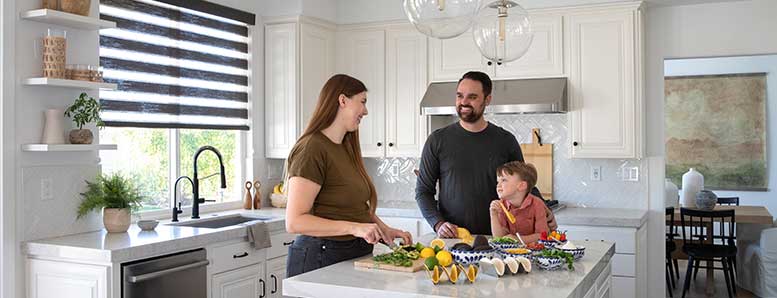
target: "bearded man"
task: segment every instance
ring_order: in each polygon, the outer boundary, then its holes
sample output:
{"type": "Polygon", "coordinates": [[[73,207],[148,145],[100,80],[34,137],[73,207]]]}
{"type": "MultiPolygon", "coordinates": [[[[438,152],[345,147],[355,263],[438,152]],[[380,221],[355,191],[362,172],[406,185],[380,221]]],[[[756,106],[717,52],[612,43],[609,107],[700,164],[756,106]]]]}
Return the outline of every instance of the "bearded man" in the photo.
{"type": "MultiPolygon", "coordinates": [[[[489,209],[491,201],[498,198],[496,191],[496,168],[510,161],[524,161],[520,147],[513,134],[498,126],[486,121],[483,117],[484,110],[491,102],[492,81],[484,72],[472,71],[467,73],[459,80],[456,95],[456,110],[460,121],[434,131],[427,139],[423,149],[416,189],[416,200],[423,215],[439,237],[448,238],[458,237],[457,227],[466,227],[471,233],[487,235],[491,233],[489,209]],[[438,200],[434,200],[438,181],[440,190],[438,200]]],[[[552,213],[546,206],[549,228],[554,231],[558,226],[552,213]]],[[[530,193],[541,198],[539,190],[535,187],[530,193]]]]}

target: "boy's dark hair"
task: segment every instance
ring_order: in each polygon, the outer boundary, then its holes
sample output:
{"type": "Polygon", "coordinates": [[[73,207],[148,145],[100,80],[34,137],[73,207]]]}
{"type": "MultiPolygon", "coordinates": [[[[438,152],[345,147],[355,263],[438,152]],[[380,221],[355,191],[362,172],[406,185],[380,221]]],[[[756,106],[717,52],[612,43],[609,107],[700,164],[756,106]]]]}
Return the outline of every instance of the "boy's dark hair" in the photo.
{"type": "Polygon", "coordinates": [[[530,192],[535,186],[537,181],[537,172],[536,168],[532,164],[519,161],[512,161],[498,167],[497,166],[496,173],[498,176],[511,175],[516,175],[522,180],[527,182],[527,188],[530,192]]]}
{"type": "Polygon", "coordinates": [[[484,94],[484,98],[489,96],[492,91],[492,82],[489,76],[485,73],[478,71],[472,71],[465,73],[462,77],[458,82],[457,87],[463,79],[468,79],[478,81],[481,83],[484,94]]]}

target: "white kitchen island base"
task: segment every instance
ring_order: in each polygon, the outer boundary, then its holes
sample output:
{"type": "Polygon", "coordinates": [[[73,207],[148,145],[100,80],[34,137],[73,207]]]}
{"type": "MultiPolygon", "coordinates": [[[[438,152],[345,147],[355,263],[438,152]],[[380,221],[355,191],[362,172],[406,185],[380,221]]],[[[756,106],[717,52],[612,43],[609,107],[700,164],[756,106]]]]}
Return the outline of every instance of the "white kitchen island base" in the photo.
{"type": "Polygon", "coordinates": [[[508,275],[498,278],[480,273],[474,284],[462,279],[455,285],[446,281],[434,286],[426,272],[404,273],[370,269],[355,268],[352,260],[346,261],[283,280],[283,295],[298,297],[392,297],[483,297],[590,298],[610,297],[611,279],[611,259],[615,251],[614,243],[600,241],[573,241],[576,245],[586,246],[586,255],[574,263],[575,271],[563,269],[552,271],[541,270],[535,266],[530,274],[508,275]]]}

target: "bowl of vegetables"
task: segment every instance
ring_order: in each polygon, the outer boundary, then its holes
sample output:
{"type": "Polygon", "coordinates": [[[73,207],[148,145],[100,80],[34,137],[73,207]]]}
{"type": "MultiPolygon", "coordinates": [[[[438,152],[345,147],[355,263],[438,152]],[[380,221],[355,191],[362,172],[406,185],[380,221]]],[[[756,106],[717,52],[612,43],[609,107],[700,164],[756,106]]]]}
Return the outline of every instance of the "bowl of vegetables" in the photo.
{"type": "Polygon", "coordinates": [[[535,256],[535,260],[540,268],[546,270],[555,270],[560,268],[566,263],[568,270],[574,270],[573,262],[574,258],[572,254],[558,249],[545,249],[535,256]]]}
{"type": "Polygon", "coordinates": [[[526,248],[509,248],[507,249],[501,250],[500,253],[503,258],[511,257],[515,258],[522,257],[526,258],[530,260],[532,259],[532,251],[526,248]]]}
{"type": "Polygon", "coordinates": [[[505,236],[501,237],[495,237],[489,240],[488,244],[495,249],[499,250],[512,249],[518,248],[522,246],[521,245],[518,240],[508,237],[505,236]]]}

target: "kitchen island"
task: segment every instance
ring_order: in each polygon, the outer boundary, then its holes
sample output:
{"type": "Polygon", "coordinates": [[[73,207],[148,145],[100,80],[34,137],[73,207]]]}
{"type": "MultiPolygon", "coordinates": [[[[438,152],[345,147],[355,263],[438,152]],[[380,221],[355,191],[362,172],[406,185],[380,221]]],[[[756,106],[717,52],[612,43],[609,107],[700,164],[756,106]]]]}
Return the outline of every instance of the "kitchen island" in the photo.
{"type": "MultiPolygon", "coordinates": [[[[599,241],[572,241],[577,245],[586,246],[586,255],[574,263],[575,271],[570,271],[565,268],[553,271],[542,270],[535,266],[530,274],[506,275],[500,278],[480,273],[473,284],[461,279],[456,285],[445,281],[434,286],[426,272],[405,273],[370,269],[354,268],[353,259],[283,280],[283,295],[299,297],[474,297],[524,297],[551,298],[556,297],[569,298],[610,297],[611,275],[611,259],[615,251],[615,245],[609,242],[599,241]]],[[[427,243],[434,236],[426,235],[420,239],[422,243],[427,243]]]]}

